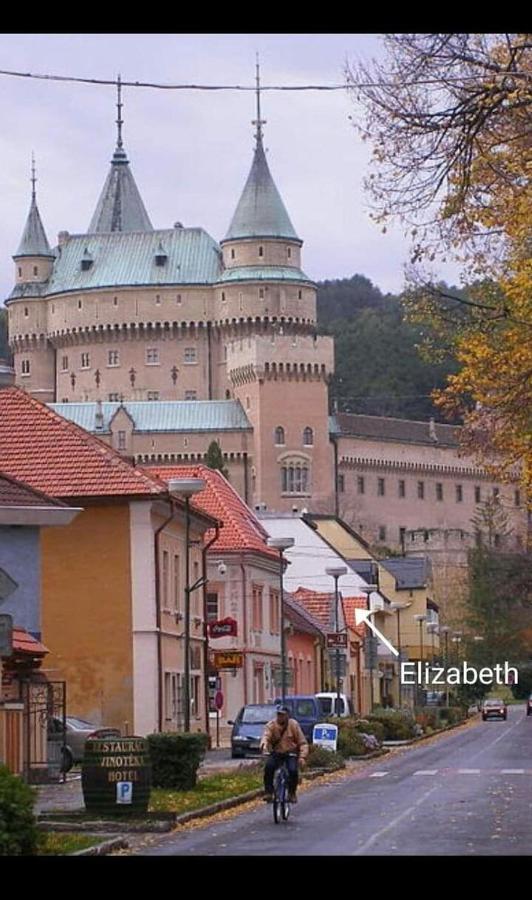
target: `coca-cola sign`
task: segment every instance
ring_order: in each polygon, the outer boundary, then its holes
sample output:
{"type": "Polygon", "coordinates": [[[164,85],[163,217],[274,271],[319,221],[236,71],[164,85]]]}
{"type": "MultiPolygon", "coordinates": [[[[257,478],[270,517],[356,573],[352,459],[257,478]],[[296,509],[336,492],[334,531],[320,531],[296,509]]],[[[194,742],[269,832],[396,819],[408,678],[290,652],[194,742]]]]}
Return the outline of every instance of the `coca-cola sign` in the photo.
{"type": "Polygon", "coordinates": [[[211,638],[219,638],[229,636],[237,636],[237,621],[232,618],[228,617],[222,620],[209,622],[209,633],[211,638]]]}

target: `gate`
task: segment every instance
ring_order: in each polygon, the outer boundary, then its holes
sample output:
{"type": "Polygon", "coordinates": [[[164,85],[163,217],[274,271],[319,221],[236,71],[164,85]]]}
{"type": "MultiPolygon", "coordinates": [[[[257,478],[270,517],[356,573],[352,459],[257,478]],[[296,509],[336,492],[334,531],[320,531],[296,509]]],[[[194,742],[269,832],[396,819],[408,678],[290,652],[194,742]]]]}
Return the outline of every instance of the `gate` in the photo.
{"type": "Polygon", "coordinates": [[[24,704],[23,755],[24,776],[28,782],[33,784],[60,780],[62,773],[62,764],[66,739],[66,684],[63,680],[57,682],[25,680],[21,682],[21,698],[24,704]]]}

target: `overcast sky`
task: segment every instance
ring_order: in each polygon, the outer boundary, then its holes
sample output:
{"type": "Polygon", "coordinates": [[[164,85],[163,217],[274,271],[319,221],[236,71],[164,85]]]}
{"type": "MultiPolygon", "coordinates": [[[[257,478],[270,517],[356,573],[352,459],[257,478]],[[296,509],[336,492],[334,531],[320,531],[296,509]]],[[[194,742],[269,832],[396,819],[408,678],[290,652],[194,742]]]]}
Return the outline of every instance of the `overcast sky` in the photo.
{"type": "MultiPolygon", "coordinates": [[[[266,146],[270,168],[298,235],[304,240],[303,268],[312,279],[339,278],[361,273],[385,291],[401,291],[404,266],[408,258],[407,244],[398,226],[383,234],[371,220],[362,182],[367,171],[370,150],[360,140],[348,118],[357,112],[345,91],[331,92],[268,92],[263,95],[266,146]]],[[[0,170],[2,206],[0,221],[0,293],[5,298],[12,288],[14,266],[11,257],[19,242],[29,207],[31,151],[36,152],[38,205],[50,243],[56,245],[58,231],[86,232],[107,173],[116,138],[116,90],[111,86],[64,83],[1,76],[0,170]]],[[[87,35],[8,35],[0,35],[1,69],[36,73],[114,78],[172,83],[254,84],[256,51],[260,53],[263,84],[341,83],[345,59],[367,59],[382,52],[379,36],[352,34],[87,35]]],[[[253,149],[254,94],[246,92],[163,91],[144,88],[123,89],[124,144],[140,191],[154,227],[172,227],[177,219],[187,226],[203,226],[217,241],[224,237],[250,168],[253,149]]],[[[440,274],[455,274],[450,268],[440,274]]]]}

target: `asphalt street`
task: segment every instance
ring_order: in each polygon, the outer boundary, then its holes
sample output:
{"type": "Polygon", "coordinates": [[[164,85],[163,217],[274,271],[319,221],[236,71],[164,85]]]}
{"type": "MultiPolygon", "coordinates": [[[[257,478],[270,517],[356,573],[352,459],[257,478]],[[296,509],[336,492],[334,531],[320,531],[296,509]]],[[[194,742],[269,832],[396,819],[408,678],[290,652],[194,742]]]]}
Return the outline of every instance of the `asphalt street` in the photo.
{"type": "Polygon", "coordinates": [[[325,784],[317,784],[300,795],[287,823],[274,824],[271,807],[264,804],[257,809],[239,814],[228,820],[168,836],[144,854],[150,856],[311,855],[404,855],[421,856],[444,855],[530,855],[532,851],[532,716],[526,717],[525,706],[509,706],[508,720],[482,721],[439,738],[377,759],[361,771],[325,784]]]}

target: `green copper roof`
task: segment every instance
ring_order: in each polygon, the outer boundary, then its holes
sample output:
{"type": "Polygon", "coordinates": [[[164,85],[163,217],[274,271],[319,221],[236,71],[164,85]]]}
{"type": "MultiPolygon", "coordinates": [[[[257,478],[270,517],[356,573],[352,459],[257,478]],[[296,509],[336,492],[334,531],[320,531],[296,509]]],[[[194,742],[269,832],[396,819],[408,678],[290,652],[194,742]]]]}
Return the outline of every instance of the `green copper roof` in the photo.
{"type": "Polygon", "coordinates": [[[90,233],[152,231],[153,227],[147,213],[132,173],[126,153],[121,147],[117,147],[112,158],[110,169],[88,229],[90,233]]]}
{"type": "Polygon", "coordinates": [[[252,166],[242,194],[227,233],[225,240],[256,237],[272,237],[299,240],[271,175],[266,158],[261,138],[258,136],[252,166]]]}
{"type": "Polygon", "coordinates": [[[301,269],[293,267],[270,266],[254,267],[250,266],[248,267],[241,267],[229,268],[224,271],[219,280],[220,283],[227,283],[243,281],[258,281],[262,280],[271,281],[291,281],[313,283],[301,269]]]}
{"type": "Polygon", "coordinates": [[[135,432],[192,432],[249,431],[252,427],[239,401],[219,401],[159,401],[105,402],[101,403],[102,418],[97,429],[98,404],[94,402],[47,404],[60,415],[92,433],[109,433],[111,420],[122,404],[133,420],[135,432]]]}
{"type": "Polygon", "coordinates": [[[53,256],[46,235],[40,216],[36,201],[35,193],[33,191],[30,209],[26,222],[23,234],[18,248],[14,256],[15,259],[19,257],[28,256],[53,256]]]}
{"type": "Polygon", "coordinates": [[[57,256],[47,290],[48,295],[70,291],[123,286],[209,284],[217,282],[221,274],[220,247],[202,228],[176,228],[161,231],[76,235],[72,236],[56,250],[57,256]],[[157,265],[156,257],[160,254],[159,246],[162,240],[166,257],[163,265],[157,265]]]}

